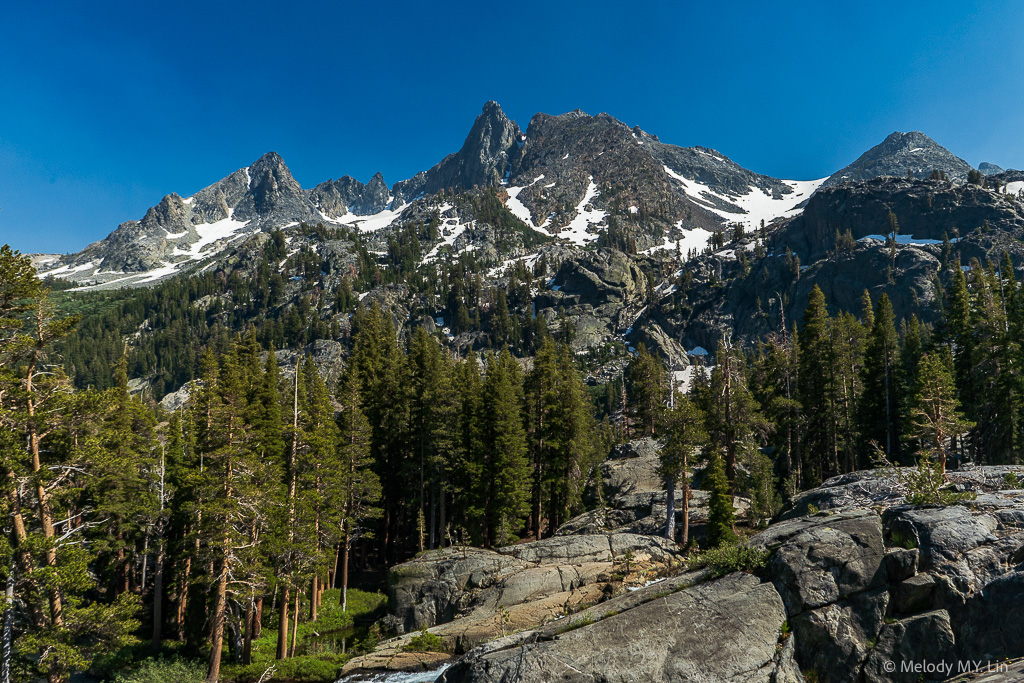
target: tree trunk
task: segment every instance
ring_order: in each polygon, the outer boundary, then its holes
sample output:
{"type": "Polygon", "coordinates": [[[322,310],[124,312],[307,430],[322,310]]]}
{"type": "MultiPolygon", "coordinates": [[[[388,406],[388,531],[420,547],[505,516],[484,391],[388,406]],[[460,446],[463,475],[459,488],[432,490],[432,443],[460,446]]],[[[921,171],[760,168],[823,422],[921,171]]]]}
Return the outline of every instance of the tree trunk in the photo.
{"type": "Polygon", "coordinates": [[[297,645],[297,629],[299,620],[299,616],[301,608],[301,603],[302,591],[296,590],[293,609],[294,618],[292,624],[291,643],[289,649],[289,657],[294,658],[297,645]]]}
{"type": "Polygon", "coordinates": [[[2,651],[2,661],[0,661],[0,683],[11,683],[11,669],[13,634],[15,572],[16,567],[13,556],[8,571],[5,598],[5,608],[3,616],[2,651]]]}
{"type": "Polygon", "coordinates": [[[242,663],[245,665],[251,664],[252,643],[253,639],[255,614],[255,601],[254,597],[251,593],[246,607],[244,628],[243,641],[242,663]]]}
{"type": "Polygon", "coordinates": [[[290,590],[289,586],[285,585],[281,602],[276,658],[280,660],[288,658],[288,650],[287,648],[288,642],[289,605],[290,599],[290,590]]]}
{"type": "Polygon", "coordinates": [[[263,611],[264,596],[260,595],[256,602],[256,611],[253,629],[253,639],[258,639],[261,634],[261,626],[263,611]]]}
{"type": "Polygon", "coordinates": [[[347,611],[347,592],[349,576],[350,535],[348,518],[344,523],[344,537],[342,545],[341,576],[341,606],[343,611],[347,611]]]}
{"type": "Polygon", "coordinates": [[[668,475],[666,485],[666,526],[665,537],[670,541],[674,541],[675,533],[675,498],[674,494],[675,486],[675,477],[672,475],[668,475]]]}
{"type": "Polygon", "coordinates": [[[683,483],[682,510],[683,524],[682,529],[681,542],[684,547],[689,543],[690,503],[691,492],[688,478],[684,475],[683,483]]]}
{"type": "Polygon", "coordinates": [[[162,537],[159,541],[159,547],[154,570],[153,609],[153,624],[151,644],[153,652],[158,652],[160,648],[162,639],[163,601],[163,588],[165,553],[165,544],[162,537]]]}
{"type": "Polygon", "coordinates": [[[311,580],[310,618],[310,621],[315,622],[317,619],[317,608],[319,589],[320,578],[318,575],[314,575],[311,580]]]}
{"type": "MultiPolygon", "coordinates": [[[[217,683],[219,679],[223,646],[224,624],[226,616],[226,599],[228,575],[228,564],[225,546],[225,556],[222,561],[222,566],[218,579],[213,620],[213,635],[211,643],[212,647],[207,678],[207,683],[217,683]]],[[[223,542],[229,542],[226,537],[223,542]]]]}

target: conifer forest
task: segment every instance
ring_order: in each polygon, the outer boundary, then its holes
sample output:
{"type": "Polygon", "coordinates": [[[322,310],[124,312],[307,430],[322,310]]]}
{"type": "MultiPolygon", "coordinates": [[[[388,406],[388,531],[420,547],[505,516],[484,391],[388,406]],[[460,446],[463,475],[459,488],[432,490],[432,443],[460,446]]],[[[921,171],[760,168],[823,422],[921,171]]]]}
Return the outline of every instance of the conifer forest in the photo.
{"type": "MultiPolygon", "coordinates": [[[[422,326],[399,339],[394,322],[378,306],[352,305],[351,349],[341,376],[329,384],[301,352],[283,372],[272,344],[254,328],[191,330],[167,343],[180,357],[197,351],[186,339],[207,336],[187,400],[173,411],[130,389],[127,346],[110,362],[109,377],[78,384],[66,360],[98,338],[81,339],[76,331],[110,314],[108,304],[82,318],[40,281],[28,260],[6,246],[0,254],[0,438],[5,526],[0,566],[7,593],[3,620],[4,680],[66,681],[76,671],[111,677],[145,652],[202,660],[205,680],[257,680],[253,644],[262,641],[262,662],[285,662],[303,652],[299,625],[315,624],[328,609],[336,621],[354,604],[370,611],[380,603],[352,582],[429,549],[456,546],[494,547],[547,536],[577,514],[603,504],[597,468],[614,444],[643,435],[663,440],[660,472],[668,491],[684,490],[682,500],[671,499],[665,534],[682,545],[693,544],[686,522],[676,529],[675,507],[687,508],[691,486],[712,491],[711,516],[703,546],[735,540],[731,495],[751,500],[750,525],[765,524],[788,497],[835,475],[889,463],[943,468],[965,459],[986,464],[1014,463],[1024,436],[1024,378],[1021,374],[1024,298],[1011,265],[951,265],[939,323],[924,326],[915,318],[896,320],[888,297],[864,297],[859,311],[834,311],[815,286],[801,320],[751,347],[722,343],[704,366],[694,368],[685,392],[660,359],[638,346],[620,381],[589,388],[583,366],[562,337],[568,332],[534,323],[526,355],[521,332],[481,354],[455,355],[422,326]]],[[[178,305],[180,285],[140,293],[153,307],[178,305]]]]}

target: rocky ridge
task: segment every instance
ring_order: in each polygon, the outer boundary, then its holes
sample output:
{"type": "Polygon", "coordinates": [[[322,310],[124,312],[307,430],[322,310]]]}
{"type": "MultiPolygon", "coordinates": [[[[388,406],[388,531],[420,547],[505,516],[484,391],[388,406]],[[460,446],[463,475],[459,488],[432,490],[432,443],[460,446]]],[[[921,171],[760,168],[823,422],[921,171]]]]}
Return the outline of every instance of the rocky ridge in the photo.
{"type": "Polygon", "coordinates": [[[608,115],[589,116],[579,110],[558,116],[536,114],[525,133],[493,102],[486,103],[460,149],[427,170],[389,187],[379,172],[365,184],[348,176],[323,182],[308,190],[301,188],[279,155],[272,152],[190,197],[168,194],[141,219],[122,223],[111,235],[72,255],[40,259],[41,273],[85,284],[112,286],[145,286],[209,263],[250,235],[308,222],[346,227],[365,234],[383,230],[392,232],[411,220],[419,199],[436,209],[444,204],[442,193],[488,187],[502,188],[502,201],[532,229],[580,247],[592,242],[615,221],[629,227],[642,250],[666,245],[667,240],[685,240],[702,249],[710,232],[731,222],[792,214],[813,188],[753,173],[711,149],[668,146],[637,127],[632,128],[608,115]],[[781,201],[779,206],[754,215],[746,202],[750,197],[781,201]]]}

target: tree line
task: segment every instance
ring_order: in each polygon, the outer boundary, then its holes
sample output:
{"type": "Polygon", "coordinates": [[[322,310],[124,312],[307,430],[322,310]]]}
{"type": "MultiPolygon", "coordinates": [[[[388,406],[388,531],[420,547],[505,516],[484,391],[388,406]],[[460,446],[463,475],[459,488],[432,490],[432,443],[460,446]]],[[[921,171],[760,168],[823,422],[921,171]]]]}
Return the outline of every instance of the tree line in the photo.
{"type": "Polygon", "coordinates": [[[355,312],[351,355],[336,386],[328,386],[311,360],[296,358],[291,373],[282,373],[274,347],[264,348],[253,330],[206,348],[185,406],[169,413],[147,397],[130,393],[126,355],[115,361],[111,388],[75,390],[53,349],[78,321],[59,316],[28,260],[5,246],[0,254],[0,422],[5,518],[14,521],[0,548],[0,572],[10,592],[5,604],[5,675],[61,681],[147,638],[156,652],[165,638],[184,641],[187,651],[208,653],[208,680],[218,681],[223,656],[245,664],[264,623],[277,625],[279,659],[295,655],[297,619],[316,620],[326,587],[338,586],[344,609],[350,564],[395,563],[423,549],[469,544],[492,546],[552,533],[561,523],[582,511],[594,470],[608,444],[571,351],[544,332],[531,368],[504,351],[454,358],[422,327],[403,344],[390,318],[376,306],[355,312]]]}

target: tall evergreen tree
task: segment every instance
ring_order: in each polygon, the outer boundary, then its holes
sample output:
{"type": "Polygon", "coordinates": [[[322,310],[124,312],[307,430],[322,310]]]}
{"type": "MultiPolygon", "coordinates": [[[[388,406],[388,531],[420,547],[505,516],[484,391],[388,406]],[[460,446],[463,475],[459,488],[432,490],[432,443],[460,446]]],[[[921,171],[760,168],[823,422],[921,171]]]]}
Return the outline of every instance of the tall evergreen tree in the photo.
{"type": "Polygon", "coordinates": [[[899,372],[899,347],[891,302],[886,294],[882,294],[876,307],[874,324],[867,342],[864,365],[863,388],[859,409],[859,429],[864,445],[877,444],[884,452],[887,458],[893,461],[898,460],[900,455],[899,431],[901,412],[899,404],[899,388],[897,383],[899,372]]]}
{"type": "Polygon", "coordinates": [[[519,527],[520,518],[528,511],[529,471],[522,406],[522,379],[520,367],[506,349],[500,355],[488,357],[483,393],[484,430],[483,434],[484,458],[481,469],[484,477],[480,484],[484,489],[482,543],[486,546],[502,544],[511,541],[519,527]]]}
{"type": "Polygon", "coordinates": [[[681,500],[683,524],[680,542],[685,546],[689,541],[689,506],[691,494],[689,472],[696,451],[704,447],[709,440],[704,427],[704,417],[694,402],[684,395],[674,397],[672,408],[665,414],[665,424],[666,442],[659,455],[659,473],[665,485],[667,498],[665,535],[668,540],[675,540],[675,491],[677,486],[681,486],[682,495],[681,500]]]}
{"type": "Polygon", "coordinates": [[[926,454],[933,454],[944,473],[949,454],[948,441],[972,427],[973,423],[966,419],[960,411],[955,394],[954,384],[948,354],[932,353],[921,358],[918,388],[912,412],[917,437],[921,440],[926,454]]]}
{"type": "Polygon", "coordinates": [[[637,346],[636,354],[630,361],[627,371],[626,387],[629,400],[630,412],[640,432],[648,436],[654,436],[660,421],[660,413],[664,406],[664,369],[659,359],[648,352],[645,345],[642,343],[637,346]]]}
{"type": "Polygon", "coordinates": [[[347,610],[350,555],[353,540],[370,532],[362,525],[379,514],[379,508],[375,507],[381,492],[380,479],[372,469],[371,444],[372,431],[362,409],[359,374],[350,366],[342,377],[338,392],[338,397],[341,409],[338,415],[339,440],[338,445],[341,468],[341,490],[343,497],[343,505],[339,519],[342,533],[340,549],[341,556],[339,564],[342,609],[347,610]]]}

